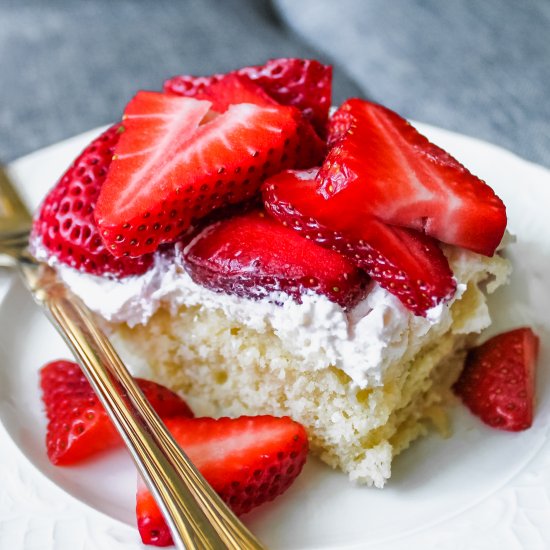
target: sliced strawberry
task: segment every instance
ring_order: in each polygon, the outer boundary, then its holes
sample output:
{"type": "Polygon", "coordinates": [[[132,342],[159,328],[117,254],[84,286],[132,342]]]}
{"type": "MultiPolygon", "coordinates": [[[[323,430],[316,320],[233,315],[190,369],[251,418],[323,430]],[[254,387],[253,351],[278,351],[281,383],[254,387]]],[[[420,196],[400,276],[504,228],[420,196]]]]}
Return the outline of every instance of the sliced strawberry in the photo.
{"type": "MultiPolygon", "coordinates": [[[[325,136],[328,114],[331,103],[332,68],[313,60],[290,58],[282,58],[268,61],[265,65],[241,68],[228,74],[235,74],[249,78],[258,85],[272,98],[282,105],[294,106],[303,112],[306,117],[313,125],[320,135],[325,136]]],[[[225,75],[216,74],[208,77],[199,77],[184,75],[174,77],[165,82],[164,88],[167,93],[200,98],[205,89],[220,79],[225,75]]]]}
{"type": "Polygon", "coordinates": [[[350,111],[342,107],[333,113],[328,122],[327,143],[330,148],[334,146],[341,138],[345,136],[351,127],[354,121],[354,119],[350,111]]]}
{"type": "Polygon", "coordinates": [[[233,74],[229,74],[214,82],[195,96],[198,99],[203,99],[211,101],[213,110],[219,113],[224,113],[232,104],[248,103],[268,107],[277,105],[277,102],[270,97],[262,88],[247,78],[233,74]]]}
{"type": "Polygon", "coordinates": [[[139,256],[156,250],[160,244],[174,241],[196,219],[203,217],[215,208],[244,201],[255,195],[263,179],[287,167],[307,167],[318,162],[324,151],[324,145],[314,134],[303,127],[303,118],[297,109],[277,105],[265,107],[248,103],[230,106],[225,113],[219,115],[210,110],[210,102],[150,92],[139,92],[127,106],[124,119],[125,130],[117,146],[114,159],[98,199],[95,215],[103,240],[115,256],[139,256]]]}
{"type": "Polygon", "coordinates": [[[225,74],[215,74],[208,76],[178,75],[165,81],[163,86],[165,93],[181,96],[202,99],[205,89],[209,87],[225,76],[225,74]]]}
{"type": "Polygon", "coordinates": [[[96,275],[110,275],[121,277],[144,273],[152,264],[152,257],[147,255],[137,259],[122,258],[117,259],[109,253],[100,237],[93,214],[100,191],[106,177],[116,145],[123,129],[117,124],[106,131],[89,144],[46,197],[35,220],[31,240],[31,248],[40,258],[43,247],[59,261],[74,268],[96,275]]]}
{"type": "Polygon", "coordinates": [[[455,391],[474,414],[480,417],[483,422],[494,428],[511,431],[520,431],[529,428],[533,421],[535,382],[535,372],[539,346],[539,337],[529,328],[519,328],[493,337],[480,346],[470,351],[462,374],[455,386],[455,391]]]}
{"type": "MultiPolygon", "coordinates": [[[[214,489],[236,514],[240,515],[263,503],[271,500],[286,491],[300,473],[307,458],[308,446],[307,436],[303,427],[287,417],[257,416],[232,419],[224,418],[171,419],[166,421],[166,426],[191,460],[214,489]]],[[[138,484],[136,512],[138,526],[143,543],[164,546],[171,544],[171,537],[158,506],[141,480],[138,484]]]]}
{"type": "Polygon", "coordinates": [[[430,142],[401,117],[384,107],[359,99],[350,99],[343,104],[336,116],[336,121],[331,126],[331,142],[336,142],[318,174],[319,191],[326,199],[340,195],[349,205],[349,215],[375,217],[386,223],[421,231],[441,241],[491,256],[500,242],[506,226],[506,211],[502,202],[488,185],[473,175],[450,155],[430,142]]]}
{"type": "MultiPolygon", "coordinates": [[[[79,462],[97,453],[122,444],[122,440],[78,365],[73,362],[60,360],[49,363],[40,370],[40,381],[48,422],[46,441],[48,455],[52,463],[59,465],[67,465],[79,462]]],[[[192,417],[193,413],[181,398],[166,388],[151,381],[136,379],[144,394],[158,414],[163,418],[177,416],[192,417]]]]}
{"type": "Polygon", "coordinates": [[[321,136],[325,134],[328,114],[331,104],[332,67],[322,64],[315,60],[290,58],[269,60],[265,65],[240,69],[237,74],[245,75],[262,87],[268,94],[281,104],[298,107],[311,122],[321,136]]]}
{"type": "Polygon", "coordinates": [[[357,219],[349,215],[350,206],[336,197],[328,200],[316,191],[316,168],[308,171],[285,171],[267,180],[263,188],[265,206],[268,212],[280,222],[319,244],[337,251],[349,258],[354,264],[363,269],[381,286],[399,298],[406,307],[418,315],[425,315],[429,309],[451,297],[456,289],[456,284],[446,258],[436,242],[423,234],[410,230],[387,225],[374,218],[364,217],[357,219]]]}
{"type": "Polygon", "coordinates": [[[282,291],[293,296],[299,303],[303,294],[308,291],[324,295],[344,307],[351,307],[364,295],[367,277],[342,255],[332,250],[325,249],[288,228],[267,217],[262,211],[253,212],[216,222],[202,230],[185,249],[184,258],[186,268],[194,281],[213,290],[253,298],[266,297],[270,292],[282,291]]]}

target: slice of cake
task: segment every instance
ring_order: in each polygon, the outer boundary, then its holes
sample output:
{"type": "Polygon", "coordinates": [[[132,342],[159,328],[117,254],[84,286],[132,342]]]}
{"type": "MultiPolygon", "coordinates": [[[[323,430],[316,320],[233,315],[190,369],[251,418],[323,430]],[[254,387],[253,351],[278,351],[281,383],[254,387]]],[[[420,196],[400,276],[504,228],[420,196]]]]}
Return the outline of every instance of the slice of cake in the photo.
{"type": "Polygon", "coordinates": [[[496,251],[506,228],[505,208],[490,188],[392,111],[362,100],[348,100],[325,125],[331,71],[314,61],[282,60],[204,80],[185,76],[168,82],[167,93],[139,92],[126,108],[123,123],[108,130],[82,153],[44,202],[36,221],[33,242],[35,255],[55,266],[63,280],[103,319],[118,349],[131,367],[182,393],[198,415],[288,414],[307,428],[312,450],[327,463],[348,473],[352,480],[381,488],[390,476],[392,459],[432,424],[446,431],[445,406],[462,368],[466,349],[491,322],[485,297],[508,279],[509,263],[496,251]],[[292,82],[293,94],[281,93],[292,82]]]}

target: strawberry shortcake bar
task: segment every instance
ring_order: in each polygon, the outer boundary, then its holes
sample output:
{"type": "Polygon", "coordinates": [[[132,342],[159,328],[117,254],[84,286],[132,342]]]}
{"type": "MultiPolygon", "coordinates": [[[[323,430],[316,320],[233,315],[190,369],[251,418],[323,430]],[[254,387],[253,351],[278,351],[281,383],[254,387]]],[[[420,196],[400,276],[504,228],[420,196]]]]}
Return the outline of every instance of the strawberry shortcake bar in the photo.
{"type": "Polygon", "coordinates": [[[55,267],[59,275],[103,321],[118,349],[137,374],[145,373],[184,396],[197,415],[231,416],[262,414],[291,417],[306,427],[312,451],[328,464],[344,471],[356,482],[382,487],[390,476],[392,459],[432,425],[446,430],[445,408],[470,346],[491,321],[486,296],[508,280],[509,264],[500,252],[506,228],[506,208],[490,187],[393,111],[362,99],[348,99],[329,116],[331,101],[331,68],[311,60],[284,59],[209,77],[178,76],[166,82],[164,92],[138,92],[125,109],[121,122],[111,127],[85,149],[45,199],[35,221],[32,245],[35,256],[55,267]]]}

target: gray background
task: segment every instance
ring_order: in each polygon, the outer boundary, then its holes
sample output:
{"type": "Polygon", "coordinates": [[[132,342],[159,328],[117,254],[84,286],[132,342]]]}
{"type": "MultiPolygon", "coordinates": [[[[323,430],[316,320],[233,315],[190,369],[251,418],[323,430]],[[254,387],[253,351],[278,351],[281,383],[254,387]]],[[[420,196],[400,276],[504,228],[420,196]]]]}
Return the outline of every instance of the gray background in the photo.
{"type": "Polygon", "coordinates": [[[550,166],[550,0],[244,0],[0,0],[0,160],[8,161],[49,144],[118,118],[126,102],[137,89],[159,89],[164,79],[178,73],[209,74],[281,56],[313,56],[335,64],[335,103],[350,95],[363,95],[392,107],[404,115],[499,144],[528,159],[550,166]]]}

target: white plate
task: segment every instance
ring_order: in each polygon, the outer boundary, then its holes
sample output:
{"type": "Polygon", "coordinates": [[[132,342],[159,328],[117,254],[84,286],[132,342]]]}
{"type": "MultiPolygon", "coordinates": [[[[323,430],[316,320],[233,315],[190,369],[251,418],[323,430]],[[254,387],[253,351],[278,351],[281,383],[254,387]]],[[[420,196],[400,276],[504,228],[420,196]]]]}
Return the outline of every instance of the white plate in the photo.
{"type": "MultiPolygon", "coordinates": [[[[512,284],[494,297],[495,324],[492,332],[525,324],[533,326],[542,339],[535,425],[525,433],[513,434],[488,429],[459,406],[454,413],[454,435],[446,441],[434,435],[419,441],[395,461],[392,478],[384,490],[354,487],[345,477],[310,459],[304,473],[286,494],[245,517],[247,524],[271,549],[370,548],[380,550],[421,548],[454,549],[550,548],[550,445],[548,436],[550,415],[550,347],[550,296],[547,283],[550,266],[550,173],[503,150],[480,141],[422,125],[421,129],[491,184],[507,204],[511,230],[519,240],[508,252],[515,265],[512,284]]],[[[37,371],[46,360],[70,356],[64,345],[17,281],[5,272],[0,272],[0,548],[32,548],[70,550],[76,548],[141,549],[134,521],[135,470],[123,450],[80,467],[55,469],[47,460],[44,445],[45,421],[38,392],[37,371]]],[[[33,208],[81,148],[94,136],[97,130],[42,150],[12,164],[11,170],[25,198],[33,208]]]]}

